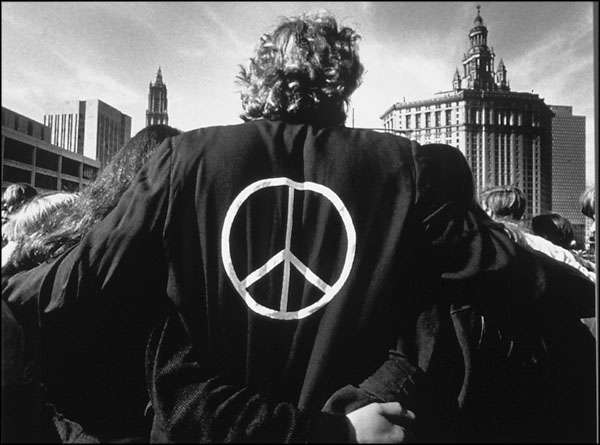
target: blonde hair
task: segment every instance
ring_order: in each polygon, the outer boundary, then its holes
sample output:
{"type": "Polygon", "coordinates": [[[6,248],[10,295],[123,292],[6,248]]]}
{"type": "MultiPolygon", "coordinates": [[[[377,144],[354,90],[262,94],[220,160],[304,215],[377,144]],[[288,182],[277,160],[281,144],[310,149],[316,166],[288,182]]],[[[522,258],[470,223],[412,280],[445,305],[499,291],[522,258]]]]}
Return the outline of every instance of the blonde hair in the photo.
{"type": "Polygon", "coordinates": [[[78,197],[76,193],[56,192],[37,196],[23,205],[13,214],[2,228],[3,234],[10,241],[18,241],[24,238],[41,233],[46,233],[60,223],[57,213],[62,208],[72,205],[78,197]]]}

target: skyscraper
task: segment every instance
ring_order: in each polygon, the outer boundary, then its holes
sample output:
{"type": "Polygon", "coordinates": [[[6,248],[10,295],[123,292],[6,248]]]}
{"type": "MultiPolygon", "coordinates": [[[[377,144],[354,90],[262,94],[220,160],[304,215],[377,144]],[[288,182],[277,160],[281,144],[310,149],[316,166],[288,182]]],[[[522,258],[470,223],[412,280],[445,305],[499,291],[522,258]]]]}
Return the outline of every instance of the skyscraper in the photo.
{"type": "Polygon", "coordinates": [[[155,81],[156,82],[149,84],[148,105],[146,113],[146,126],[157,124],[161,124],[168,125],[167,102],[167,89],[166,84],[163,83],[161,68],[159,66],[155,81]]]}
{"type": "Polygon", "coordinates": [[[581,212],[578,198],[585,189],[585,116],[574,116],[572,106],[566,106],[550,105],[551,110],[555,113],[552,123],[552,211],[561,215],[570,220],[573,226],[578,244],[583,247],[585,232],[585,217],[581,212]]]}
{"type": "Polygon", "coordinates": [[[550,210],[552,203],[552,142],[551,129],[553,112],[537,94],[510,91],[505,63],[501,59],[494,71],[495,52],[487,43],[488,31],[478,9],[474,22],[469,34],[470,46],[462,61],[462,74],[457,68],[452,79],[452,90],[438,93],[429,99],[393,104],[381,117],[385,129],[401,133],[422,143],[440,142],[458,147],[465,156],[473,172],[477,193],[490,186],[512,184],[522,188],[528,199],[527,217],[550,210]]]}
{"type": "Polygon", "coordinates": [[[131,137],[131,118],[99,99],[82,101],[74,100],[55,105],[44,114],[44,125],[51,127],[51,143],[65,149],[99,161],[102,167],[108,163],[113,154],[117,152],[131,137]]]}

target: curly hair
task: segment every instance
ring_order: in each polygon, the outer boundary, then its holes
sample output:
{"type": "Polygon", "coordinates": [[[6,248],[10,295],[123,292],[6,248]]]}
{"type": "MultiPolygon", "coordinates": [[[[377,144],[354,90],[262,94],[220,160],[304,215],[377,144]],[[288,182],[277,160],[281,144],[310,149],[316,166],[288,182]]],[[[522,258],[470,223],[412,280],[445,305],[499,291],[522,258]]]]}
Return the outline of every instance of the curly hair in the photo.
{"type": "Polygon", "coordinates": [[[482,206],[486,211],[490,212],[493,218],[509,217],[517,221],[521,219],[526,209],[527,199],[522,190],[514,186],[497,186],[488,189],[481,193],[480,201],[482,206]]]}
{"type": "Polygon", "coordinates": [[[353,29],[346,27],[339,28],[335,18],[327,14],[318,13],[284,20],[273,32],[262,36],[254,57],[250,58],[248,67],[241,66],[237,81],[241,87],[242,119],[249,120],[262,118],[323,125],[343,125],[346,118],[346,108],[350,96],[360,84],[364,69],[358,57],[358,41],[360,37],[353,29]]]}

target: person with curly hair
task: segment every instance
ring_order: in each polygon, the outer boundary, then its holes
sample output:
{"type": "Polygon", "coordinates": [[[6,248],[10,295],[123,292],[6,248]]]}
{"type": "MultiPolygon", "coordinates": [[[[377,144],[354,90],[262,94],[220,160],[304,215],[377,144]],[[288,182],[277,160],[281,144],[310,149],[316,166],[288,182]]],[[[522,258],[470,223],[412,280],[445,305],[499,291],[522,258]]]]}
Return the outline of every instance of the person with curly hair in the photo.
{"type": "Polygon", "coordinates": [[[309,19],[301,17],[286,20],[273,32],[262,36],[255,55],[246,67],[242,66],[238,78],[241,87],[242,119],[249,120],[261,118],[291,122],[309,123],[322,126],[342,126],[346,119],[346,109],[351,95],[360,84],[364,69],[359,59],[357,46],[360,36],[349,27],[338,27],[334,17],[324,14],[317,14],[309,19]]]}

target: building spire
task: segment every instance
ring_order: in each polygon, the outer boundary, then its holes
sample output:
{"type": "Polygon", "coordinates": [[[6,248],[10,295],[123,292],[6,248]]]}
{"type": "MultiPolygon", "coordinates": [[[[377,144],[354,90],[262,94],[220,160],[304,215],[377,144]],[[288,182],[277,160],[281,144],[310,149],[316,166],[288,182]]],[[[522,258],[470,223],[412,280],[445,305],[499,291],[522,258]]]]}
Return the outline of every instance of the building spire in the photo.
{"type": "Polygon", "coordinates": [[[461,79],[460,74],[458,68],[456,68],[453,79],[452,83],[453,87],[454,90],[458,90],[461,89],[461,79]]]}
{"type": "Polygon", "coordinates": [[[154,84],[150,83],[149,87],[148,102],[148,107],[146,113],[146,126],[161,124],[168,125],[167,100],[167,88],[163,81],[161,68],[159,65],[154,84]]]}
{"type": "Polygon", "coordinates": [[[476,6],[477,12],[477,14],[474,20],[474,24],[477,25],[483,25],[483,20],[480,14],[480,12],[481,6],[479,5],[476,6]]]}

